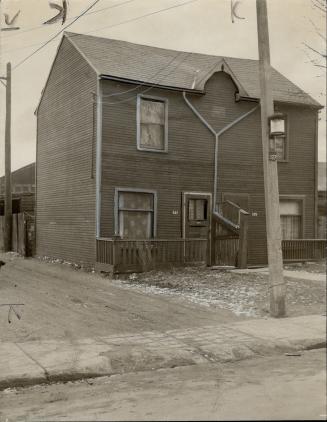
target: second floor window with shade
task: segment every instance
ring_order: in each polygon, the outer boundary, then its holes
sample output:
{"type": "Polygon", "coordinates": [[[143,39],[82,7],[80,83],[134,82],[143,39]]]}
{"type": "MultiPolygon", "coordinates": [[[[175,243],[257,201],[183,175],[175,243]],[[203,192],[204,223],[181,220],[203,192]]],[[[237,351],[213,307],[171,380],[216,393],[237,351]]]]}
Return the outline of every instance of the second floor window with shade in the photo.
{"type": "Polygon", "coordinates": [[[138,149],[159,152],[167,152],[168,148],[167,117],[167,101],[163,99],[154,98],[139,96],[137,104],[137,141],[138,149]]]}

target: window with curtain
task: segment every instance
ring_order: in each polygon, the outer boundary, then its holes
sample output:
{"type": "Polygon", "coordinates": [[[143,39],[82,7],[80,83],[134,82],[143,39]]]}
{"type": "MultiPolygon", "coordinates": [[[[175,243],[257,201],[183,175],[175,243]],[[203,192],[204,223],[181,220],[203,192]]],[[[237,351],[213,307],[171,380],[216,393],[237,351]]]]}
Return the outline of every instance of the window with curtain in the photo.
{"type": "Polygon", "coordinates": [[[154,237],[154,193],[119,191],[118,196],[118,218],[119,234],[122,238],[137,239],[148,239],[154,237]]]}
{"type": "Polygon", "coordinates": [[[189,221],[203,221],[207,220],[207,213],[208,203],[207,199],[189,199],[188,206],[188,217],[189,221]]]}
{"type": "Polygon", "coordinates": [[[280,200],[280,211],[281,223],[282,239],[298,239],[302,237],[302,226],[303,222],[302,213],[303,215],[302,206],[302,202],[297,200],[280,200]]]}
{"type": "Polygon", "coordinates": [[[160,152],[167,151],[167,120],[166,116],[167,110],[167,102],[163,100],[139,97],[138,102],[138,147],[143,150],[162,151],[160,152]]]}

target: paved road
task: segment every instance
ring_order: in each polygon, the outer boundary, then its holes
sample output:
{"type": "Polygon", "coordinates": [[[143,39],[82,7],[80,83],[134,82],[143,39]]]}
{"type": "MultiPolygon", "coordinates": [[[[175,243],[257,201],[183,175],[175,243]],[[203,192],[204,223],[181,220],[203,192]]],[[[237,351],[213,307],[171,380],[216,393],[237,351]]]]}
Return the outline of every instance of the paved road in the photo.
{"type": "Polygon", "coordinates": [[[265,419],[326,420],[326,366],[325,349],[305,352],[300,356],[281,356],[255,359],[222,365],[214,364],[207,364],[113,376],[72,383],[38,386],[15,390],[6,390],[0,393],[0,421],[25,421],[114,420],[247,420],[265,419]]]}

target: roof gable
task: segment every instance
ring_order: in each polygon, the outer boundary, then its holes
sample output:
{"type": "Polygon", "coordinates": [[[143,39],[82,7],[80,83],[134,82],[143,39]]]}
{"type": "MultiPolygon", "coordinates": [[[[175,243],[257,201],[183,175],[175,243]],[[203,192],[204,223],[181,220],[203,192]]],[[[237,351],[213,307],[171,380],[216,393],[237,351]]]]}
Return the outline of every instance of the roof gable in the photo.
{"type": "MultiPolygon", "coordinates": [[[[67,32],[65,34],[80,53],[96,70],[99,75],[114,77],[134,81],[174,88],[189,90],[204,91],[207,80],[224,65],[224,71],[230,75],[242,95],[254,98],[260,98],[259,69],[259,62],[255,60],[215,56],[196,53],[177,51],[132,43],[124,41],[67,32]]],[[[320,107],[322,106],[310,96],[273,68],[272,75],[273,97],[275,101],[294,103],[320,107]]]]}

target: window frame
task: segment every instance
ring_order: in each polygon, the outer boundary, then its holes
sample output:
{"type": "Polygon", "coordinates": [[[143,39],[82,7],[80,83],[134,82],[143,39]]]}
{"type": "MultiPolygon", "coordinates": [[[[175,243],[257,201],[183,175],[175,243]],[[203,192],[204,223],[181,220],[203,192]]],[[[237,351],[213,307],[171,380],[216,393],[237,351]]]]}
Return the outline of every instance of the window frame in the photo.
{"type": "Polygon", "coordinates": [[[137,96],[137,111],[136,115],[137,127],[137,149],[141,151],[161,153],[168,153],[168,99],[162,97],[139,94],[137,96]],[[141,145],[141,103],[142,99],[155,101],[164,103],[165,116],[164,117],[164,149],[148,148],[141,145]]]}
{"type": "MultiPolygon", "coordinates": [[[[119,216],[119,194],[124,192],[139,193],[145,193],[153,195],[153,212],[152,210],[153,216],[153,237],[148,239],[155,239],[157,236],[157,191],[153,190],[136,188],[124,188],[118,187],[120,188],[115,188],[114,201],[114,230],[115,236],[120,237],[119,216]]],[[[136,209],[130,211],[138,211],[136,209]]],[[[152,212],[150,211],[147,210],[147,212],[152,212]]]]}
{"type": "MultiPolygon", "coordinates": [[[[191,197],[193,198],[188,198],[188,201],[187,220],[190,225],[203,226],[205,226],[207,221],[208,221],[209,211],[209,202],[208,198],[204,197],[191,197]],[[202,210],[206,213],[206,218],[200,219],[194,218],[196,219],[190,219],[190,201],[195,201],[195,203],[198,201],[202,201],[206,204],[206,208],[202,210]]],[[[194,209],[195,215],[197,211],[196,204],[194,209]]]]}
{"type": "MultiPolygon", "coordinates": [[[[300,235],[301,235],[300,239],[304,239],[305,237],[305,227],[306,229],[305,223],[305,219],[306,217],[305,212],[306,196],[304,195],[288,195],[284,194],[286,195],[279,195],[279,203],[284,200],[289,201],[295,201],[300,203],[301,210],[302,212],[301,216],[301,220],[300,235]]],[[[280,216],[281,218],[281,213],[280,216]]],[[[287,240],[289,239],[284,239],[287,240]]]]}
{"type": "MultiPolygon", "coordinates": [[[[289,119],[287,114],[283,112],[283,113],[285,117],[285,135],[281,136],[277,136],[280,138],[284,138],[284,159],[278,159],[277,157],[277,162],[284,163],[290,162],[289,161],[289,119]]],[[[281,112],[278,110],[278,106],[277,109],[275,106],[275,112],[281,112]]]]}

